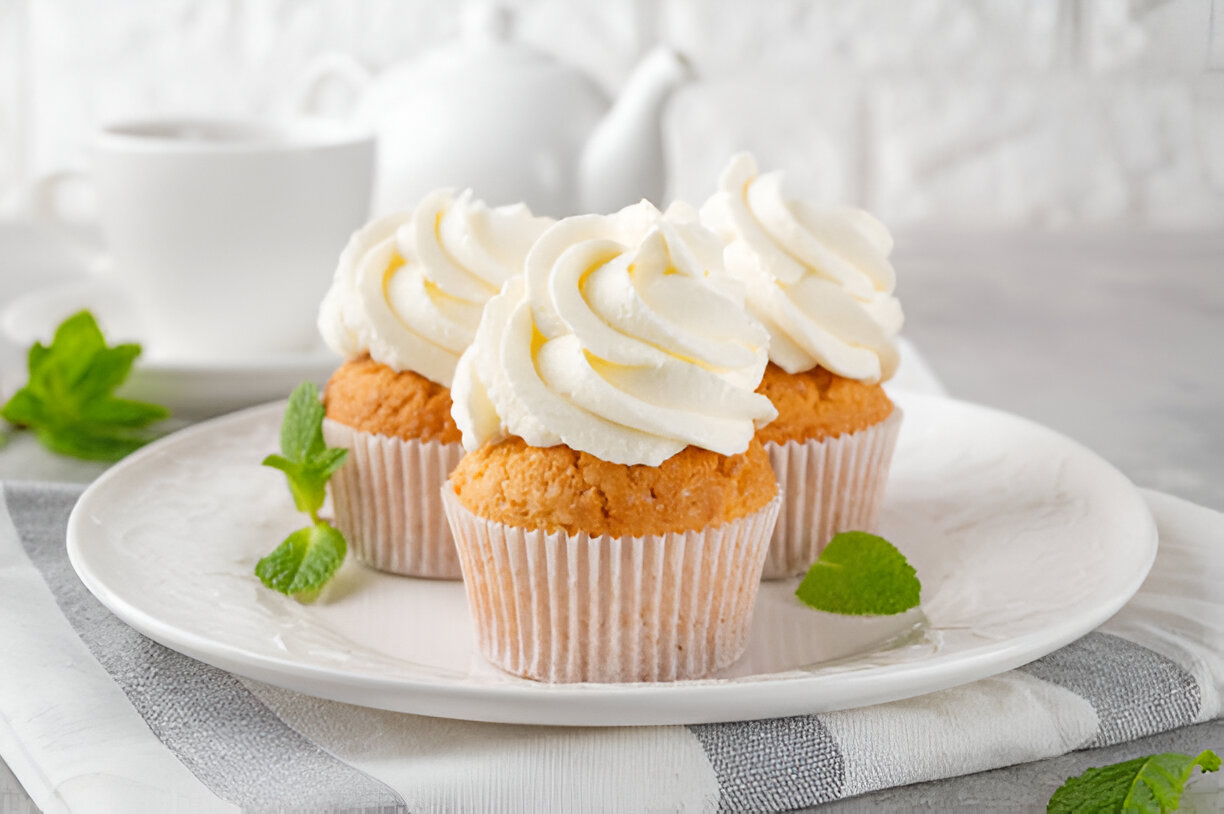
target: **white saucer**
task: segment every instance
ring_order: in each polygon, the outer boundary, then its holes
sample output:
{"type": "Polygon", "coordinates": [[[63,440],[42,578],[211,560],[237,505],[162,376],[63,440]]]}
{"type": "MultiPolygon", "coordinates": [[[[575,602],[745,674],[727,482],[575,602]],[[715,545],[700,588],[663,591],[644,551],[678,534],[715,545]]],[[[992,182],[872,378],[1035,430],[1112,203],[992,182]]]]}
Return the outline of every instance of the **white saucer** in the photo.
{"type": "MultiPolygon", "coordinates": [[[[341,362],[332,352],[322,347],[274,355],[253,353],[250,357],[230,359],[179,359],[158,355],[156,348],[146,345],[121,393],[128,397],[166,405],[178,419],[200,419],[285,397],[301,382],[309,380],[321,385],[341,362]]],[[[139,318],[125,292],[115,284],[100,278],[38,290],[17,298],[0,312],[0,338],[10,345],[9,355],[16,349],[22,354],[34,341],[49,342],[57,325],[66,317],[86,307],[94,314],[109,343],[142,342],[139,318]]],[[[25,365],[3,365],[7,376],[0,384],[7,392],[24,382],[25,365]]]]}

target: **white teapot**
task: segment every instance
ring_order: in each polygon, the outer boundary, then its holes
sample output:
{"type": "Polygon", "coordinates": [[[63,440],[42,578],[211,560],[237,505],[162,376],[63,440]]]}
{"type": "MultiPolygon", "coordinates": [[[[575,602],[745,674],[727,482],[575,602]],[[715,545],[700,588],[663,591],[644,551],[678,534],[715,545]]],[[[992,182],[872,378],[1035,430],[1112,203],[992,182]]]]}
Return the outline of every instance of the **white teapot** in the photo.
{"type": "Polygon", "coordinates": [[[463,37],[373,77],[355,60],[341,53],[328,56],[304,78],[298,107],[312,113],[328,81],[346,86],[357,99],[349,115],[379,135],[374,215],[412,207],[427,191],[440,187],[470,188],[491,206],[525,201],[535,213],[559,217],[584,212],[611,212],[646,197],[661,206],[666,176],[660,124],[663,105],[671,91],[688,76],[687,64],[676,52],[661,46],[643,57],[613,104],[585,74],[513,40],[511,10],[498,6],[478,5],[465,7],[463,37]]]}

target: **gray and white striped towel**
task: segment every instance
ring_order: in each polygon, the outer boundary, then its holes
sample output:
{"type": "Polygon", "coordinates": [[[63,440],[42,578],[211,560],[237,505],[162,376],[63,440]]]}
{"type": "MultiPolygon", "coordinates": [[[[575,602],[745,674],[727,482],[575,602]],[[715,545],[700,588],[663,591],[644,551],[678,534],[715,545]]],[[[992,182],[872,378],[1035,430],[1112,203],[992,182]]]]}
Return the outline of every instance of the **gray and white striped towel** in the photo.
{"type": "Polygon", "coordinates": [[[0,506],[0,754],[44,811],[395,811],[788,810],[884,788],[1034,760],[1090,746],[1113,744],[1220,716],[1224,662],[1224,515],[1165,495],[1145,491],[1162,538],[1154,570],[1132,602],[1101,629],[1038,661],[1009,673],[924,697],[838,713],[728,724],[610,729],[492,725],[384,712],[303,696],[225,673],[155,644],[113,617],[83,588],[68,563],[64,545],[66,520],[79,491],[76,487],[9,483],[0,506]]]}

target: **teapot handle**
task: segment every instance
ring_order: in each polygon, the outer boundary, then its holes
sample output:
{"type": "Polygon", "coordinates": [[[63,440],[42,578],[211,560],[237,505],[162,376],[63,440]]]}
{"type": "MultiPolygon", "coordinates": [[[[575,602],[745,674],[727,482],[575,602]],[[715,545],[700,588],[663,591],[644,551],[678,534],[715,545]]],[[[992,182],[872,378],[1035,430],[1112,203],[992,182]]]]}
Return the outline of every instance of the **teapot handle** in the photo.
{"type": "Polygon", "coordinates": [[[331,52],[322,55],[311,62],[299,77],[289,95],[289,111],[296,115],[307,116],[324,116],[343,119],[353,113],[360,97],[373,78],[371,71],[349,53],[331,52]],[[340,88],[345,97],[338,111],[334,102],[329,104],[329,88],[340,88]]]}

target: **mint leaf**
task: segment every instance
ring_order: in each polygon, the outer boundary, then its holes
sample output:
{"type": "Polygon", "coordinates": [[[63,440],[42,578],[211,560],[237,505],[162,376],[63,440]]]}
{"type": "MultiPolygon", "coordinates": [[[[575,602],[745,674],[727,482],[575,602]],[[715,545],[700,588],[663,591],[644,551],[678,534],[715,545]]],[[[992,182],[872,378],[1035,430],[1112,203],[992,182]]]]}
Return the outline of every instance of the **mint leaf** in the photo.
{"type": "Polygon", "coordinates": [[[325,498],[325,485],[330,476],[344,463],[348,450],[340,448],[327,448],[322,433],[322,423],[325,413],[314,384],[307,382],[296,388],[289,400],[281,427],[281,441],[282,455],[268,455],[262,464],[280,470],[285,474],[297,508],[310,515],[312,521],[318,522],[317,513],[325,498]]]}
{"type": "Polygon", "coordinates": [[[317,513],[325,499],[325,482],[311,476],[304,464],[289,460],[279,455],[269,455],[262,461],[262,465],[277,469],[284,473],[297,509],[311,516],[312,520],[317,519],[317,513]]]}
{"type": "Polygon", "coordinates": [[[326,523],[320,522],[293,532],[270,554],[260,560],[256,566],[255,573],[265,586],[288,595],[302,596],[320,588],[331,578],[342,563],[346,553],[346,543],[342,534],[326,523]]]}
{"type": "Polygon", "coordinates": [[[1064,812],[1132,812],[1157,814],[1177,809],[1185,786],[1196,765],[1208,773],[1220,769],[1221,758],[1209,749],[1194,757],[1177,753],[1165,753],[1142,757],[1103,767],[1089,769],[1081,775],[1068,779],[1050,798],[1047,811],[1056,814],[1064,812]]]}
{"type": "Polygon", "coordinates": [[[16,392],[0,411],[1,415],[10,423],[22,427],[35,427],[49,422],[50,416],[42,401],[27,387],[16,392]]]}
{"type": "Polygon", "coordinates": [[[304,601],[309,601],[341,565],[345,556],[346,542],[342,534],[316,515],[326,497],[326,483],[347,457],[348,449],[327,447],[321,430],[325,412],[314,384],[307,382],[298,386],[291,395],[282,421],[280,438],[282,454],[268,455],[261,463],[284,473],[296,507],[310,516],[313,525],[294,532],[273,552],[259,561],[255,573],[266,586],[304,601]]]}
{"type": "Polygon", "coordinates": [[[122,344],[108,349],[103,340],[103,346],[97,351],[88,367],[76,381],[74,389],[84,397],[90,399],[109,394],[125,381],[136,359],[141,353],[140,345],[133,344],[122,344]]]}
{"type": "Polygon", "coordinates": [[[315,476],[327,480],[337,470],[341,467],[347,458],[348,450],[344,448],[327,448],[311,458],[312,471],[315,476]]]}
{"type": "Polygon", "coordinates": [[[82,416],[92,422],[107,424],[117,427],[144,427],[165,417],[165,410],[157,405],[121,398],[106,398],[108,399],[89,402],[83,407],[82,416]]]}
{"type": "Polygon", "coordinates": [[[921,586],[913,568],[896,548],[881,537],[860,531],[850,531],[837,534],[824,549],[796,590],[795,595],[806,604],[819,610],[846,615],[890,615],[900,613],[919,604],[921,586]]]}
{"type": "Polygon", "coordinates": [[[67,432],[54,428],[37,428],[34,436],[49,450],[58,454],[89,460],[108,461],[116,461],[137,450],[151,439],[129,437],[121,433],[115,434],[99,431],[84,432],[80,431],[67,432]]]}
{"type": "Polygon", "coordinates": [[[27,353],[28,381],[0,410],[0,415],[14,425],[31,429],[42,444],[54,452],[87,459],[112,461],[123,457],[156,437],[144,429],[170,415],[162,406],[115,397],[113,393],[126,379],[142,349],[136,344],[125,344],[109,347],[92,314],[82,311],[71,316],[58,326],[49,347],[36,342],[27,353]]]}
{"type": "Polygon", "coordinates": [[[27,368],[31,377],[36,373],[40,371],[45,360],[50,354],[50,349],[37,342],[29,349],[27,356],[27,368]]]}
{"type": "Polygon", "coordinates": [[[305,461],[325,449],[325,444],[322,434],[322,422],[325,412],[314,383],[306,382],[297,387],[290,396],[282,426],[280,440],[282,452],[285,458],[296,461],[305,461]]]}

